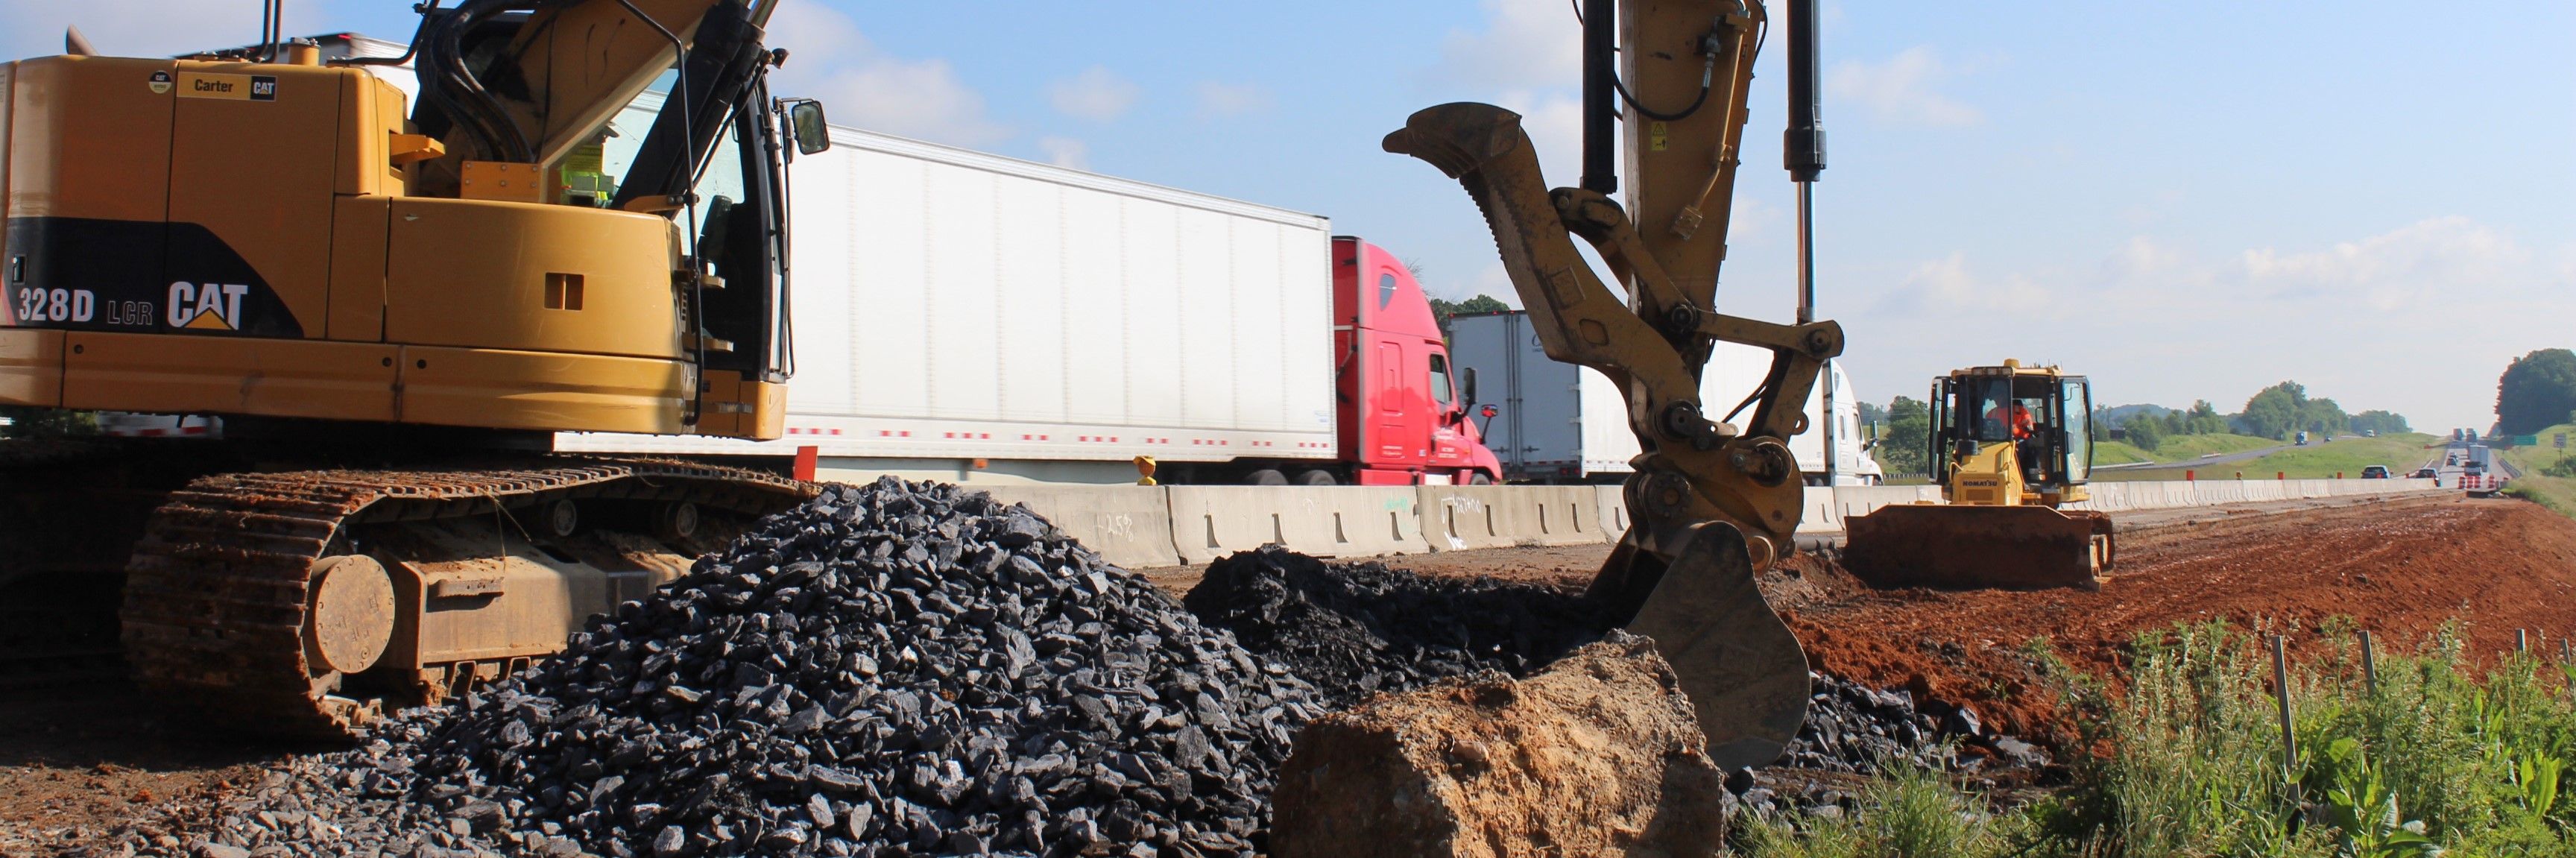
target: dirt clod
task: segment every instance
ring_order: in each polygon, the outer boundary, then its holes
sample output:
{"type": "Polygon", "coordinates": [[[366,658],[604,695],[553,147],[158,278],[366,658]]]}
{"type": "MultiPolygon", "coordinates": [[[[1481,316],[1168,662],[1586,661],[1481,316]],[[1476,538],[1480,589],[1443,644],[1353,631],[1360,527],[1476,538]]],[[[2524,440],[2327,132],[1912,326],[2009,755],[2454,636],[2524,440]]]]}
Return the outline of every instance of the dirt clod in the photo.
{"type": "Polygon", "coordinates": [[[1491,671],[1407,693],[1380,696],[1354,710],[1328,716],[1302,731],[1280,775],[1272,847],[1277,858],[1373,858],[1377,856],[1687,856],[1716,854],[1733,801],[1673,674],[1647,639],[1615,633],[1520,681],[1491,671]]]}

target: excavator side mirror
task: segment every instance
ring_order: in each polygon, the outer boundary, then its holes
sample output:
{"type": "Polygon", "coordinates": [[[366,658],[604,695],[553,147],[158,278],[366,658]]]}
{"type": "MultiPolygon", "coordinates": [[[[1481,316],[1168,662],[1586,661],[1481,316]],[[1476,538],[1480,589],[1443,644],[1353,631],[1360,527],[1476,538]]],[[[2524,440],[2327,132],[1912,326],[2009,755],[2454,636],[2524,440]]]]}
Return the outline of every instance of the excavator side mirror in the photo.
{"type": "Polygon", "coordinates": [[[807,99],[794,101],[789,104],[788,109],[790,128],[800,154],[811,155],[828,150],[831,145],[823,107],[819,101],[807,99]]]}

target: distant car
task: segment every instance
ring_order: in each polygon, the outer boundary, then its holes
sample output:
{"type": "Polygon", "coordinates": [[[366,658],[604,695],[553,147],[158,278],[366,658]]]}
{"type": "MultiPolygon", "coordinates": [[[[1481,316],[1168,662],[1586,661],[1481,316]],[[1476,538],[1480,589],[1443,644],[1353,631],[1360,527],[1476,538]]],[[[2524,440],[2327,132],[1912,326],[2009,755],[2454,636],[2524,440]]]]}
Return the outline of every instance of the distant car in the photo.
{"type": "Polygon", "coordinates": [[[2374,465],[2363,468],[2360,478],[2367,479],[2386,479],[2390,477],[2390,469],[2383,465],[2374,465]]]}
{"type": "Polygon", "coordinates": [[[2487,466],[2485,462],[2478,460],[2470,460],[2463,467],[2467,474],[2476,475],[2484,474],[2487,470],[2487,466]]]}
{"type": "Polygon", "coordinates": [[[2439,471],[2434,468],[2422,468],[2414,472],[2411,476],[2417,479],[2439,479],[2439,471]]]}
{"type": "Polygon", "coordinates": [[[2364,433],[2364,437],[2369,438],[2375,438],[2377,434],[2375,430],[2366,430],[2364,433]]]}

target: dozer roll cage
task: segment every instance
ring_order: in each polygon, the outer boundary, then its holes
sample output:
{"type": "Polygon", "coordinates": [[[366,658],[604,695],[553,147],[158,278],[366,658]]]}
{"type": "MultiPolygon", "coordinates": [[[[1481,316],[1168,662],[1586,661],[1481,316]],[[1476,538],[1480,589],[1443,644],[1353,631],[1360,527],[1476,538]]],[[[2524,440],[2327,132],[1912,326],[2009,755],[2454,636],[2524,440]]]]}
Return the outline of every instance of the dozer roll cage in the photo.
{"type": "Polygon", "coordinates": [[[2024,467],[2038,474],[2035,484],[2080,485],[2087,482],[2094,458],[2089,383],[2087,377],[2018,371],[2008,368],[1982,368],[1935,379],[1929,400],[1932,409],[1929,444],[1935,484],[1949,485],[1960,463],[1987,443],[2015,443],[2010,407],[2017,404],[2030,412],[2032,425],[2026,451],[2038,454],[2024,458],[2024,467]]]}

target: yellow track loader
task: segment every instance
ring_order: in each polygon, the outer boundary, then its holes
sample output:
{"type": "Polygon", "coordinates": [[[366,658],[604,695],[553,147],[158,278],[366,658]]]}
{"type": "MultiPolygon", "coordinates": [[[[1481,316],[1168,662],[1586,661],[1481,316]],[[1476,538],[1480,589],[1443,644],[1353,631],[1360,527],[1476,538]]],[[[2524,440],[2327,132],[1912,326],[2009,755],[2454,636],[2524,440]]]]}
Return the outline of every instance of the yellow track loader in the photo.
{"type": "Polygon", "coordinates": [[[424,3],[420,34],[400,61],[324,57],[316,45],[282,40],[274,1],[258,47],[175,59],[96,56],[74,39],[67,54],[0,64],[0,406],[222,417],[222,440],[0,442],[0,606],[0,681],[117,651],[147,689],[253,731],[333,738],[389,707],[429,701],[561,649],[583,620],[672,578],[734,523],[797,503],[811,487],[782,477],[680,461],[548,456],[555,431],[599,431],[767,439],[781,435],[787,368],[785,159],[826,145],[819,106],[770,98],[765,74],[785,57],[760,45],[774,0],[468,0],[447,9],[424,3]],[[365,66],[415,61],[421,88],[416,106],[365,66]]]}
{"type": "Polygon", "coordinates": [[[2084,501],[2092,454],[2089,383],[2085,377],[2064,374],[2056,367],[2030,367],[2008,359],[2003,365],[1960,369],[1933,382],[1930,445],[1934,474],[1948,503],[1894,504],[1846,521],[1845,566],[1871,586],[1900,587],[2042,589],[2064,587],[2094,590],[2115,562],[2112,522],[2105,512],[2060,510],[2061,505],[2084,501]]]}
{"type": "Polygon", "coordinates": [[[1823,364],[1844,347],[1838,325],[1813,319],[1806,189],[1824,165],[1822,132],[1816,122],[1815,8],[1812,0],[1789,0],[1787,32],[1790,104],[1786,165],[1800,189],[1800,305],[1795,325],[1717,314],[1714,307],[1755,53],[1770,23],[1762,4],[1735,0],[1586,0],[1580,9],[1584,30],[1584,172],[1578,186],[1549,189],[1520,116],[1491,104],[1453,103],[1421,110],[1383,141],[1386,150],[1419,158],[1461,182],[1488,222],[1508,274],[1548,357],[1597,369],[1621,388],[1640,449],[1623,490],[1632,525],[1590,587],[1632,630],[1654,637],[1693,703],[1713,759],[1723,766],[1766,765],[1795,737],[1805,715],[1810,681],[1802,647],[1756,588],[1755,574],[1793,548],[1804,488],[1786,440],[1806,429],[1803,409],[1823,364]],[[1700,401],[1701,372],[1718,340],[1769,348],[1774,361],[1758,394],[1741,405],[1700,401]],[[1605,280],[1575,249],[1579,236],[1610,266],[1605,280]]]}

